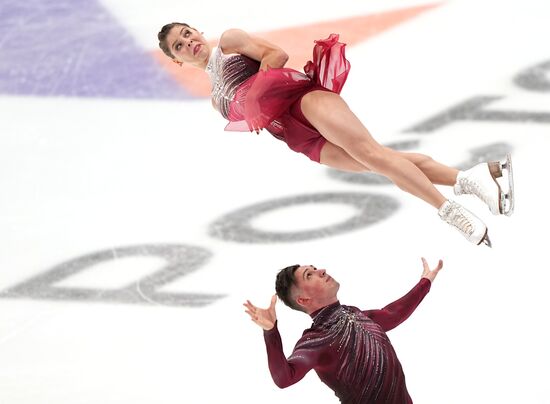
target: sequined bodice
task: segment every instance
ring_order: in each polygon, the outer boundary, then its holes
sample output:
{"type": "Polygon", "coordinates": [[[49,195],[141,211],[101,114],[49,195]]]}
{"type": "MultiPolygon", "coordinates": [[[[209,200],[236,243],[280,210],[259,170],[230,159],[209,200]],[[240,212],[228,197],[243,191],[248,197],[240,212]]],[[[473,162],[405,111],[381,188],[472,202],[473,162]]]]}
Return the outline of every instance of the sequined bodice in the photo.
{"type": "Polygon", "coordinates": [[[240,84],[253,75],[258,72],[260,64],[256,61],[243,55],[237,54],[224,54],[218,46],[213,50],[206,68],[212,84],[212,91],[211,96],[215,105],[224,118],[228,119],[229,111],[229,105],[234,96],[236,90],[240,84]]]}
{"type": "Polygon", "coordinates": [[[356,307],[336,304],[327,307],[315,316],[313,327],[305,333],[303,338],[298,344],[299,349],[320,349],[328,356],[332,358],[327,370],[320,367],[316,369],[319,376],[326,384],[333,388],[342,402],[364,403],[377,401],[373,398],[378,396],[387,380],[398,378],[401,370],[390,342],[380,326],[374,322],[356,307]]]}
{"type": "Polygon", "coordinates": [[[431,281],[423,277],[413,289],[404,296],[381,309],[363,311],[355,307],[342,305],[337,301],[311,314],[313,321],[312,327],[306,330],[287,359],[283,350],[281,337],[276,324],[271,330],[264,331],[270,372],[276,384],[280,387],[290,386],[303,378],[309,370],[314,370],[323,382],[333,390],[343,404],[413,404],[407,391],[404,374],[396,354],[385,332],[392,330],[408,318],[430,290],[431,281]]]}

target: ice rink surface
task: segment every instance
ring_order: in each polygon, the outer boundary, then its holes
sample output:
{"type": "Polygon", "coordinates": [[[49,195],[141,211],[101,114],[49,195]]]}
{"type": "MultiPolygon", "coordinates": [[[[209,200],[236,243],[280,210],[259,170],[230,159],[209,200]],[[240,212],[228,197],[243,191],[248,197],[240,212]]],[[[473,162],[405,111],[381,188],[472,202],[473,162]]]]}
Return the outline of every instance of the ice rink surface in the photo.
{"type": "MultiPolygon", "coordinates": [[[[545,0],[417,2],[413,1],[224,2],[204,4],[167,0],[153,2],[60,0],[55,2],[3,0],[0,13],[0,404],[166,403],[207,404],[335,403],[336,397],[311,371],[302,382],[280,391],[269,376],[261,330],[248,319],[241,304],[246,299],[267,307],[278,268],[297,263],[326,268],[340,283],[340,302],[366,308],[379,308],[402,296],[417,282],[422,270],[422,255],[434,266],[440,257],[446,263],[429,294],[409,320],[388,333],[405,370],[408,389],[415,403],[550,403],[548,329],[549,300],[547,151],[550,144],[550,4],[545,0]],[[427,154],[452,166],[465,167],[512,152],[516,185],[516,213],[511,217],[495,217],[478,201],[467,196],[457,199],[487,222],[494,248],[472,246],[439,219],[431,207],[378,178],[336,172],[311,162],[268,135],[223,132],[224,120],[209,106],[203,74],[181,72],[158,53],[156,34],[164,22],[187,21],[214,41],[227,28],[238,27],[277,42],[291,54],[290,66],[300,69],[310,57],[313,40],[340,32],[352,69],[342,95],[380,143],[427,154]]],[[[278,304],[279,326],[287,354],[311,319],[278,304]]],[[[450,188],[441,188],[447,196],[454,197],[450,188]]]]}

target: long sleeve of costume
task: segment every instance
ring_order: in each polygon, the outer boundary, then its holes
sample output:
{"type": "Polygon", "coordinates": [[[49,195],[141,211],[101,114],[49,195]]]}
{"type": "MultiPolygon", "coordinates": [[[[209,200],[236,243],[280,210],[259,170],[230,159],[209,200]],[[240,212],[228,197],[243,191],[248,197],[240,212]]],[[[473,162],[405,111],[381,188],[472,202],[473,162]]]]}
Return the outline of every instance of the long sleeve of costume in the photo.
{"type": "Polygon", "coordinates": [[[388,331],[396,327],[408,318],[414,311],[429,291],[431,286],[431,281],[426,278],[422,278],[414,288],[398,300],[390,304],[379,310],[371,310],[363,311],[366,315],[381,326],[384,331],[388,331]]]}
{"type": "Polygon", "coordinates": [[[303,378],[307,372],[314,367],[317,355],[315,351],[300,349],[295,349],[291,356],[287,359],[284,353],[280,334],[277,327],[277,322],[271,330],[264,331],[264,337],[268,358],[269,369],[272,377],[276,385],[281,388],[284,388],[294,384],[303,378]]]}

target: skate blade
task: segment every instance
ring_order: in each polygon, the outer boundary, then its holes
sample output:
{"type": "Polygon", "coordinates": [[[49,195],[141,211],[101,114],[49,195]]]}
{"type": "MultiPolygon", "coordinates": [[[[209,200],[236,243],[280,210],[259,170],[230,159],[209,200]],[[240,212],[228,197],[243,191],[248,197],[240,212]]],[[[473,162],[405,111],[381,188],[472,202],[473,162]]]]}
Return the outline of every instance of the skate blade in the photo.
{"type": "Polygon", "coordinates": [[[508,182],[508,189],[506,193],[501,191],[500,198],[500,205],[501,213],[507,216],[513,215],[515,202],[514,197],[514,189],[513,172],[511,156],[509,152],[506,156],[506,160],[501,164],[501,169],[504,174],[505,171],[508,182]]]}
{"type": "Polygon", "coordinates": [[[490,248],[492,248],[492,243],[488,235],[488,230],[485,234],[484,238],[482,239],[478,245],[483,244],[484,244],[490,248]]]}

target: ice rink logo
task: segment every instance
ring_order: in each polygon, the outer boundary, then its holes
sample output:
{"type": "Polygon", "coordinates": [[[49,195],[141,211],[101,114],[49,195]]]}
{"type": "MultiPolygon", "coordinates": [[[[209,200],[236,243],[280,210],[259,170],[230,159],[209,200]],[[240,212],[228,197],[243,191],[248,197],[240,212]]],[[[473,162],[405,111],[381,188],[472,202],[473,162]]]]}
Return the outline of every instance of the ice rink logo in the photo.
{"type": "MultiPolygon", "coordinates": [[[[435,131],[445,126],[457,121],[494,122],[527,123],[533,123],[550,124],[550,112],[542,111],[513,110],[509,109],[487,108],[491,105],[500,101],[504,100],[507,96],[499,95],[477,95],[439,113],[433,117],[420,123],[407,130],[413,132],[427,133],[435,131]]],[[[515,85],[522,89],[532,93],[546,93],[550,92],[550,60],[549,60],[523,70],[514,77],[513,81],[515,85]]]]}

